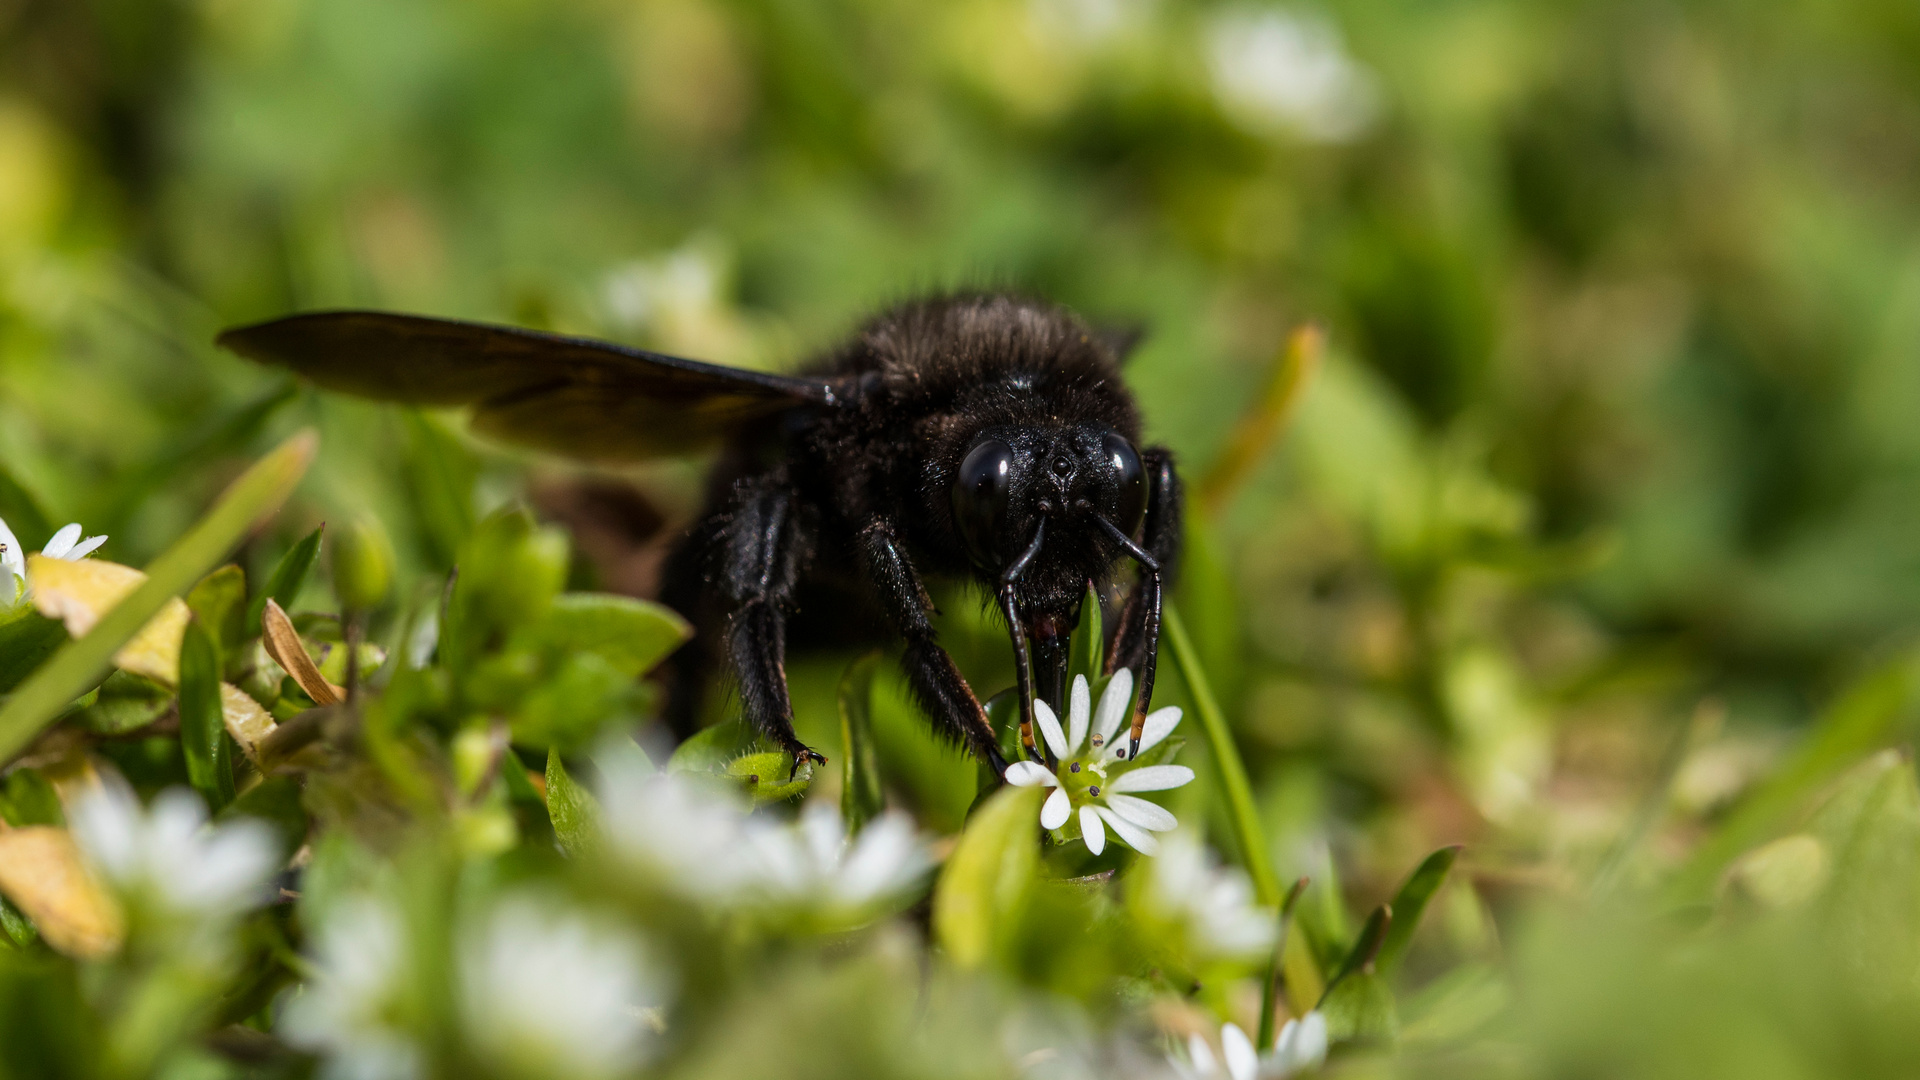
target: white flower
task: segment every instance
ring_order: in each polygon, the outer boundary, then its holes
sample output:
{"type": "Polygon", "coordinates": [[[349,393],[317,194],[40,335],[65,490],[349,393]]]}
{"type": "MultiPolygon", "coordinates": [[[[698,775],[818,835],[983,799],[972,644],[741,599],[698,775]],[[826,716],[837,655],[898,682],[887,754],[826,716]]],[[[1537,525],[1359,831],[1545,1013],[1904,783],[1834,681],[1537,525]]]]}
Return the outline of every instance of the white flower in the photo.
{"type": "Polygon", "coordinates": [[[1377,109],[1377,95],[1371,75],[1345,53],[1337,28],[1321,16],[1276,10],[1230,9],[1213,17],[1208,30],[1208,57],[1216,94],[1226,111],[1255,131],[1289,126],[1310,139],[1340,142],[1358,135],[1371,121],[1377,109]]]}
{"type": "Polygon", "coordinates": [[[1231,1023],[1223,1025],[1220,1038],[1222,1060],[1216,1059],[1210,1046],[1197,1034],[1188,1037],[1188,1063],[1172,1060],[1176,1070],[1194,1080],[1277,1080],[1319,1067],[1325,1060],[1327,1049],[1327,1028],[1324,1016],[1316,1010],[1299,1019],[1289,1020],[1282,1028],[1273,1051],[1263,1056],[1258,1054],[1252,1042],[1241,1028],[1231,1023]]]}
{"type": "Polygon", "coordinates": [[[265,885],[277,866],[277,846],[267,825],[245,818],[210,827],[200,796],[179,787],[161,792],[145,812],[132,792],[116,784],[101,784],[77,801],[68,815],[76,841],[105,880],[127,895],[154,901],[167,913],[215,916],[236,913],[267,899],[265,885]]]}
{"type": "Polygon", "coordinates": [[[1148,873],[1144,897],[1149,907],[1182,927],[1192,949],[1204,955],[1227,958],[1241,958],[1264,954],[1272,948],[1277,929],[1273,911],[1255,905],[1253,888],[1246,874],[1238,868],[1222,867],[1193,836],[1182,834],[1169,838],[1161,857],[1155,861],[1148,873]]]}
{"type": "Polygon", "coordinates": [[[757,862],[754,869],[758,887],[769,900],[854,915],[886,899],[899,895],[921,880],[933,862],[919,839],[911,816],[892,810],[871,821],[855,839],[848,836],[837,808],[826,802],[809,803],[798,822],[788,826],[750,818],[746,824],[747,848],[757,862]]]}
{"type": "Polygon", "coordinates": [[[402,918],[394,906],[364,894],[345,898],[331,908],[311,937],[315,973],[287,1005],[279,1023],[280,1032],[294,1045],[328,1054],[322,1075],[334,1080],[406,1080],[423,1074],[422,1053],[403,1027],[409,982],[407,945],[402,918]]]}
{"type": "Polygon", "coordinates": [[[741,907],[806,912],[836,924],[851,925],[876,915],[922,880],[932,861],[909,816],[891,811],[870,822],[856,838],[849,837],[837,810],[828,803],[811,803],[795,823],[753,815],[740,799],[682,776],[651,774],[616,767],[603,769],[602,816],[612,849],[626,861],[652,874],[669,888],[695,898],[741,907]]]}
{"type": "MultiPolygon", "coordinates": [[[[4,520],[0,520],[0,605],[11,605],[24,593],[27,579],[25,556],[20,544],[4,520]]],[[[47,543],[41,553],[46,557],[78,562],[106,542],[107,537],[103,535],[82,539],[82,527],[77,523],[70,523],[59,530],[47,543]]]]}
{"type": "Polygon", "coordinates": [[[79,561],[103,545],[108,538],[105,534],[82,539],[82,527],[77,523],[70,523],[56,532],[43,548],[42,555],[68,561],[79,561]]]}
{"type": "MultiPolygon", "coordinates": [[[[1041,786],[1055,789],[1042,806],[1039,822],[1048,830],[1062,829],[1077,813],[1079,833],[1096,856],[1104,851],[1106,829],[1110,826],[1122,841],[1144,854],[1155,854],[1159,847],[1151,832],[1172,830],[1178,825],[1174,815],[1158,805],[1136,797],[1133,793],[1173,789],[1191,782],[1195,776],[1188,767],[1164,764],[1141,767],[1127,760],[1127,739],[1115,739],[1132,698],[1133,676],[1127,668],[1117,671],[1102,695],[1096,715],[1090,707],[1090,689],[1084,676],[1076,676],[1070,693],[1067,731],[1044,701],[1034,701],[1035,722],[1058,765],[1051,769],[1039,762],[1021,761],[1008,766],[1005,780],[1016,786],[1041,786]]],[[[1156,710],[1146,717],[1139,749],[1142,755],[1166,739],[1183,716],[1177,706],[1156,710]]]]}
{"type": "Polygon", "coordinates": [[[663,1003],[664,980],[650,966],[638,940],[620,928],[527,894],[500,900],[480,923],[467,928],[460,952],[461,1011],[474,1047],[503,1071],[529,1077],[605,1077],[625,1073],[644,1061],[652,1051],[653,1029],[646,1017],[663,1003]]]}

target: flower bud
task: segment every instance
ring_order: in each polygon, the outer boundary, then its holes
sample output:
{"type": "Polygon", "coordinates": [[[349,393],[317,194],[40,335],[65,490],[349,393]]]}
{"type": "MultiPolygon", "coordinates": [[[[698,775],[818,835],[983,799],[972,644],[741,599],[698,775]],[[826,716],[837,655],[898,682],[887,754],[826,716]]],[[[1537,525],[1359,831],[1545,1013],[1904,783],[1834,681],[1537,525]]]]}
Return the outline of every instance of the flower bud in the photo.
{"type": "Polygon", "coordinates": [[[349,611],[362,611],[377,607],[386,599],[392,583],[394,555],[384,532],[375,521],[359,519],[338,530],[331,538],[331,559],[334,589],[343,608],[349,611]]]}

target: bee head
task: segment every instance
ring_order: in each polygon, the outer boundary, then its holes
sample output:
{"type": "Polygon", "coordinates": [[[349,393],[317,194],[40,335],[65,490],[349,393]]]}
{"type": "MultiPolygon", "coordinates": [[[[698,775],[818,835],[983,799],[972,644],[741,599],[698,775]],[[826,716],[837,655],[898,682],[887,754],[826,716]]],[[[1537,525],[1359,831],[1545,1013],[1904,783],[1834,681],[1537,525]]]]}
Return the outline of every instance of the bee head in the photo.
{"type": "Polygon", "coordinates": [[[980,569],[1002,574],[1030,546],[1043,519],[1056,538],[1048,546],[1058,546],[1067,539],[1061,530],[1088,527],[1089,534],[1104,537],[1091,515],[1103,516],[1130,537],[1138,530],[1144,516],[1147,494],[1144,470],[1138,452],[1126,438],[1111,429],[1087,425],[1068,427],[1009,425],[979,431],[955,472],[951,495],[954,524],[972,559],[980,569]]]}

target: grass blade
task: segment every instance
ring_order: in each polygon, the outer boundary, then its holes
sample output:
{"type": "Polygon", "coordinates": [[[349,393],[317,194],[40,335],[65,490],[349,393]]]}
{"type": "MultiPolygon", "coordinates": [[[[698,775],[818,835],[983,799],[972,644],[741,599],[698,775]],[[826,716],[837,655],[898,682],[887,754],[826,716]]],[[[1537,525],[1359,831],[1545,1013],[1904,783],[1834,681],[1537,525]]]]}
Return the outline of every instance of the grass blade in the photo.
{"type": "Polygon", "coordinates": [[[66,645],[11,696],[0,712],[0,761],[11,760],[106,669],[116,651],[139,632],[167,601],[183,593],[224,558],[256,524],[277,511],[304,474],[314,454],[318,438],[310,431],[302,431],[271,452],[233,482],[206,515],[147,568],[147,579],[100,620],[88,634],[66,645]]]}
{"type": "Polygon", "coordinates": [[[203,797],[216,814],[233,800],[234,785],[223,712],[220,685],[220,651],[204,626],[196,619],[187,623],[182,642],[179,666],[180,677],[178,699],[181,744],[191,784],[203,797]]]}
{"type": "Polygon", "coordinates": [[[872,682],[882,653],[874,651],[857,658],[846,670],[839,685],[838,700],[844,751],[841,809],[849,835],[856,833],[883,810],[884,800],[871,724],[872,682]]]}
{"type": "Polygon", "coordinates": [[[1384,976],[1390,976],[1407,951],[1424,910],[1447,876],[1462,849],[1456,845],[1435,850],[1417,867],[1393,898],[1390,905],[1393,916],[1375,961],[1375,967],[1384,976]]]}
{"type": "Polygon", "coordinates": [[[1234,833],[1261,905],[1278,908],[1284,899],[1271,863],[1263,828],[1256,809],[1247,772],[1196,652],[1175,607],[1170,603],[1164,606],[1163,627],[1168,647],[1193,700],[1222,779],[1234,833]]]}

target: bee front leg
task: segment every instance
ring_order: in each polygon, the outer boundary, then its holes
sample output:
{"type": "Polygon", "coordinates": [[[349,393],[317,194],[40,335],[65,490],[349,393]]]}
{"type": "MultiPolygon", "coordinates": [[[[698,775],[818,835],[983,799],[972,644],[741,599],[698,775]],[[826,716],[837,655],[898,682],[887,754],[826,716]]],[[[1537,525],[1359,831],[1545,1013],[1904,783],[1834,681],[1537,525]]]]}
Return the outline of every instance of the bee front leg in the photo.
{"type": "Polygon", "coordinates": [[[930,603],[919,577],[899,545],[890,522],[876,518],[862,529],[857,539],[861,563],[891,621],[907,642],[902,664],[916,697],[940,736],[966,746],[977,759],[988,764],[998,776],[1004,775],[1007,766],[985,712],[949,654],[938,644],[936,631],[927,617],[930,603]]]}
{"type": "Polygon", "coordinates": [[[780,473],[745,480],[736,490],[735,501],[719,530],[721,562],[718,585],[732,608],[726,634],[730,657],[738,677],[743,710],[752,724],[793,757],[795,774],[804,760],[825,765],[827,758],[800,742],[793,727],[791,702],[784,664],[787,609],[799,579],[812,554],[814,529],[808,516],[796,511],[802,504],[780,473]]]}

